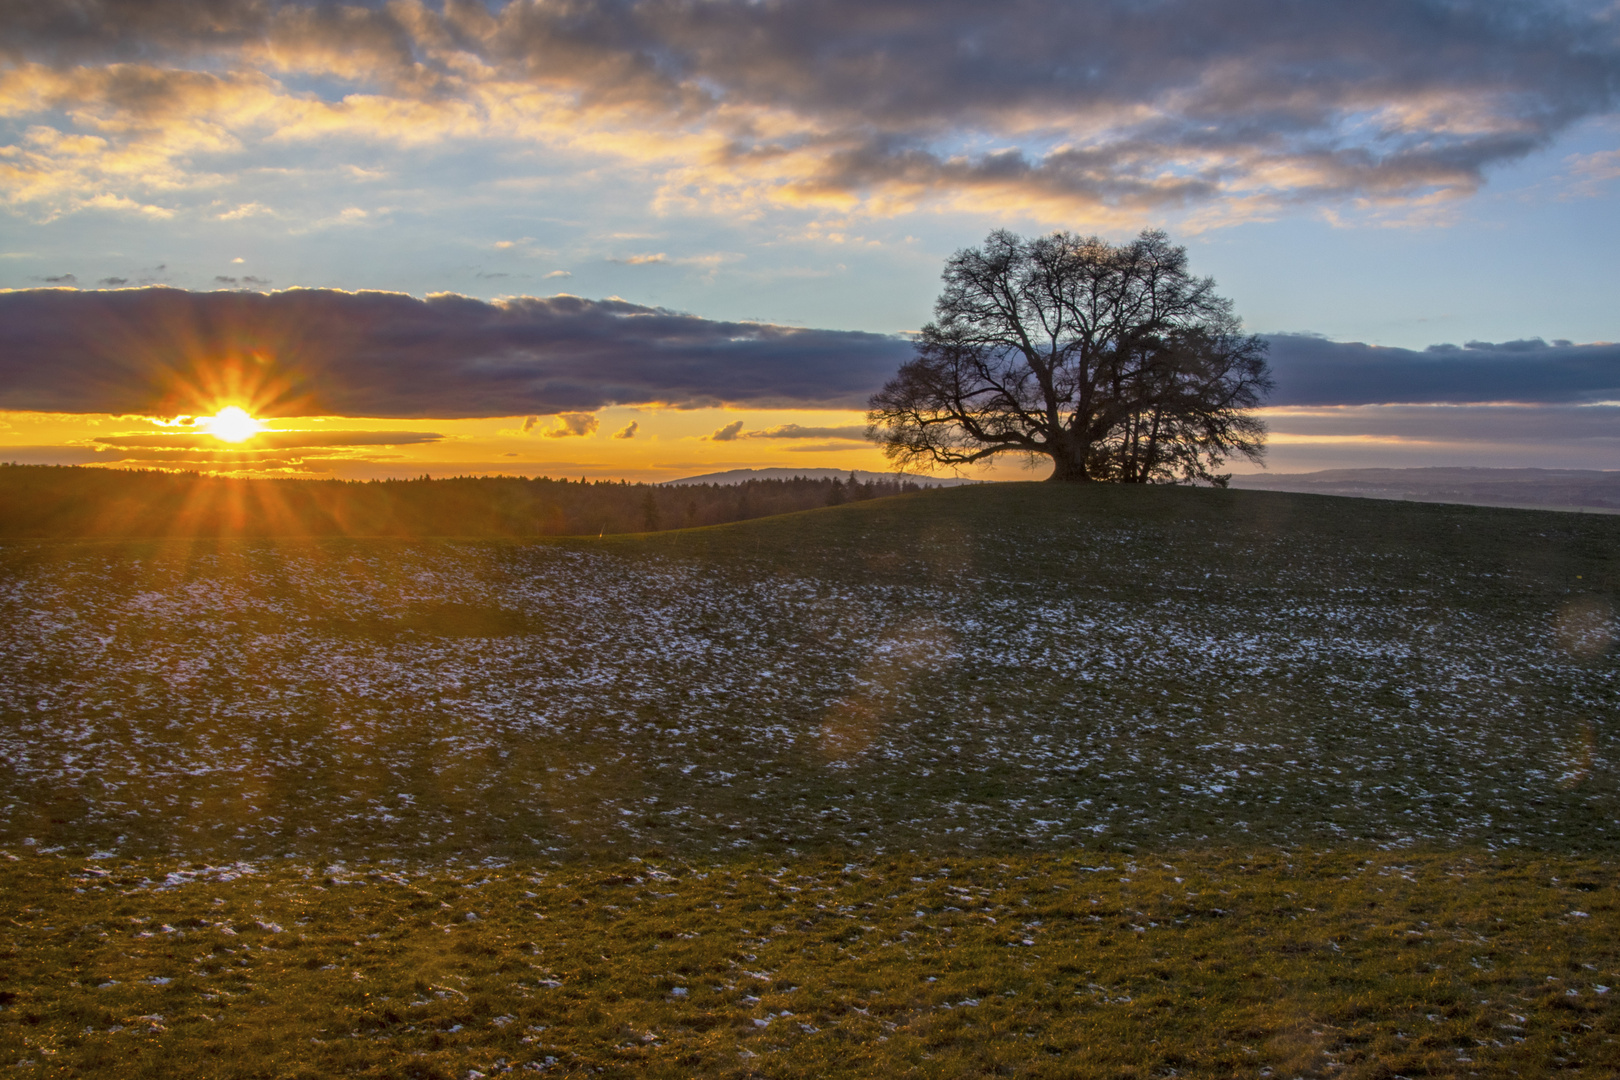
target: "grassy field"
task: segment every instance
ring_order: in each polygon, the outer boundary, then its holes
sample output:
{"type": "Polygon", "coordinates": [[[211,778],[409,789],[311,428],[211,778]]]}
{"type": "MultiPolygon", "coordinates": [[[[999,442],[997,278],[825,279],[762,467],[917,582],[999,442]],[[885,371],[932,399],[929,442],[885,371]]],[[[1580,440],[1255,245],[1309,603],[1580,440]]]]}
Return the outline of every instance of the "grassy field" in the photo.
{"type": "Polygon", "coordinates": [[[710,529],[539,543],[341,539],[313,541],[18,542],[0,548],[0,837],[9,925],[0,926],[0,1060],[46,1075],[123,1065],[218,1076],[491,1074],[503,1068],[753,1074],[1308,1075],[1611,1075],[1620,1068],[1606,986],[1620,979],[1613,895],[1620,817],[1613,756],[1618,684],[1612,603],[1620,584],[1620,519],[1252,492],[999,485],[929,492],[710,529]]]}

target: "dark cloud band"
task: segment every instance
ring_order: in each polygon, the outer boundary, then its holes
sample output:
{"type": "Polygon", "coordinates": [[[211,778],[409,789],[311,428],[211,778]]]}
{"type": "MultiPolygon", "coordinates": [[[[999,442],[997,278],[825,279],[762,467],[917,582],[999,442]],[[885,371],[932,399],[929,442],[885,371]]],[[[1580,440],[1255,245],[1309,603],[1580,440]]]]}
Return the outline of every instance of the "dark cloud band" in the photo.
{"type": "Polygon", "coordinates": [[[1306,335],[1272,335],[1270,359],[1277,385],[1268,405],[1339,405],[1506,402],[1575,404],[1620,399],[1620,344],[1549,344],[1539,339],[1497,343],[1472,342],[1465,346],[1433,346],[1423,351],[1334,342],[1306,335]]]}
{"type": "MultiPolygon", "coordinates": [[[[881,335],[708,320],[617,300],[595,301],[566,296],[488,302],[445,294],[424,300],[393,293],[292,290],[268,295],[151,288],[102,292],[53,289],[0,293],[0,410],[166,415],[211,411],[227,400],[249,401],[264,414],[443,419],[589,412],[611,404],[858,408],[911,354],[907,340],[881,335]]],[[[1306,335],[1273,335],[1270,355],[1278,386],[1268,404],[1279,406],[1507,402],[1575,404],[1620,399],[1620,345],[1527,341],[1432,347],[1423,351],[1334,342],[1306,335]]],[[[421,443],[438,438],[432,432],[267,432],[257,442],[282,448],[421,443]]],[[[744,434],[752,438],[856,437],[855,429],[789,426],[744,434]]],[[[179,431],[138,436],[146,448],[177,447],[212,437],[179,431]]]]}
{"type": "Polygon", "coordinates": [[[165,415],[207,412],[228,401],[248,401],[260,414],[445,419],[591,411],[613,404],[720,405],[859,408],[910,354],[909,342],[890,336],[708,320],[617,300],[596,301],[567,296],[488,302],[445,294],[423,300],[395,293],[297,290],[266,294],[148,288],[116,291],[32,290],[0,293],[0,408],[31,411],[165,415]]]}

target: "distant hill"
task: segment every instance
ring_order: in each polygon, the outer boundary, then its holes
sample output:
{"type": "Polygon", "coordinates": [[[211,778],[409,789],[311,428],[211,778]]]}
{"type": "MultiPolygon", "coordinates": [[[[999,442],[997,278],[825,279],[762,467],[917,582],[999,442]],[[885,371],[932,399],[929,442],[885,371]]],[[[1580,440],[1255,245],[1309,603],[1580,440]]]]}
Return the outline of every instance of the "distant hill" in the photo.
{"type": "Polygon", "coordinates": [[[1557,509],[1620,513],[1620,471],[1528,469],[1440,468],[1384,468],[1326,470],[1310,473],[1241,475],[1232,477],[1231,486],[1236,488],[1473,505],[1557,509]]]}
{"type": "Polygon", "coordinates": [[[701,485],[736,485],[752,480],[790,480],[798,478],[813,480],[847,479],[852,475],[862,483],[879,483],[908,482],[919,487],[951,487],[984,482],[971,479],[939,477],[915,474],[817,468],[802,469],[784,468],[745,468],[681,478],[664,482],[664,486],[701,485]]]}

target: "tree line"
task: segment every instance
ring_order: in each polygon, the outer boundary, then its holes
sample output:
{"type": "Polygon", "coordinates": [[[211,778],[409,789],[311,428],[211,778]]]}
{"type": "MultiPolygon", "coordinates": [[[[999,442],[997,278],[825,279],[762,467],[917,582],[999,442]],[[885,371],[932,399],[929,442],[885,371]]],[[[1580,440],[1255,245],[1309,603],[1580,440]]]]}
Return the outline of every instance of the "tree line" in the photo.
{"type": "Polygon", "coordinates": [[[634,533],[713,525],[916,491],[917,484],[899,478],[864,482],[854,478],[756,479],[733,485],[701,484],[670,486],[637,483],[514,477],[483,477],[366,481],[291,479],[242,479],[160,471],[0,464],[0,538],[359,536],[400,537],[449,536],[513,538],[634,533]]]}

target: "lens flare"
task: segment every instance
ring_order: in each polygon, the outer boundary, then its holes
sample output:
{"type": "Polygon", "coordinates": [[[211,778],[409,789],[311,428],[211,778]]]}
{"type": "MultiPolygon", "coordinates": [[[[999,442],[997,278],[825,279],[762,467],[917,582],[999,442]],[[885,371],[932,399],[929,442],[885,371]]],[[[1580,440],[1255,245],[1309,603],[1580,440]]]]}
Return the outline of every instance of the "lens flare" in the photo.
{"type": "Polygon", "coordinates": [[[215,415],[201,419],[199,426],[218,439],[228,442],[242,442],[260,433],[265,428],[263,423],[238,406],[229,406],[219,410],[215,415]]]}

